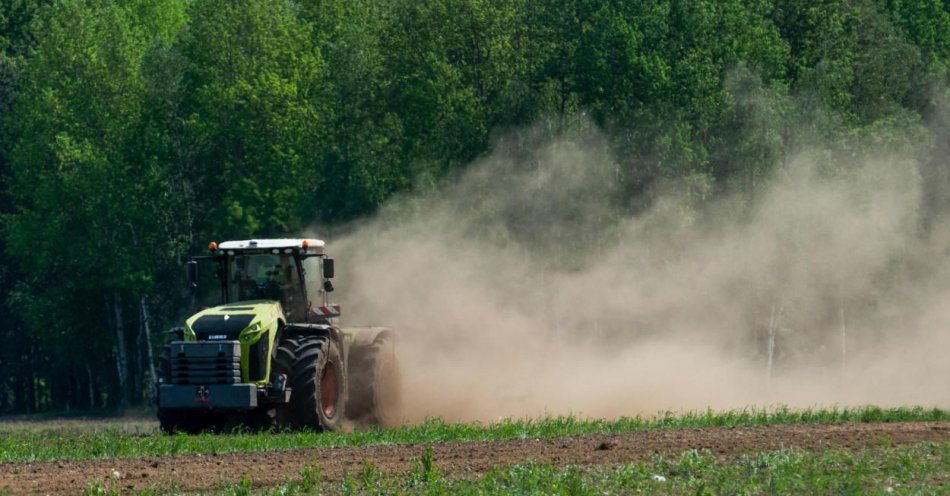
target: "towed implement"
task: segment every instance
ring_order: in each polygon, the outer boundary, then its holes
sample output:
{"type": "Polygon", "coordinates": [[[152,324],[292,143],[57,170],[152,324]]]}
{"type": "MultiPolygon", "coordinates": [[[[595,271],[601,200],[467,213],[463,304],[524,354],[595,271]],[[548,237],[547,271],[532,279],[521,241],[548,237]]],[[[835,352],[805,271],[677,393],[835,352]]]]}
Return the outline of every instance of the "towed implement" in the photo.
{"type": "Polygon", "coordinates": [[[334,431],[345,419],[364,424],[390,425],[398,420],[398,375],[391,329],[379,327],[347,328],[339,326],[340,306],[329,302],[329,295],[333,290],[334,260],[326,256],[324,242],[316,239],[267,239],[211,243],[209,256],[195,257],[187,263],[189,284],[194,295],[199,287],[198,261],[209,262],[214,266],[217,304],[191,316],[164,349],[158,389],[158,415],[163,432],[196,432],[208,429],[219,430],[243,425],[254,428],[308,428],[334,431]],[[307,280],[315,282],[315,287],[308,287],[307,280]]]}

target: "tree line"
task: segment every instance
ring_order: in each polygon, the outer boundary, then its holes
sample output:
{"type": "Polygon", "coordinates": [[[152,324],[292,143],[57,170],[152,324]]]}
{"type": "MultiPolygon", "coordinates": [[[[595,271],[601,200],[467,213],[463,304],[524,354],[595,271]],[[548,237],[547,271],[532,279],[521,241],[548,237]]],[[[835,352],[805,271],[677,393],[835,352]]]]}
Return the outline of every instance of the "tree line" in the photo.
{"type": "MultiPolygon", "coordinates": [[[[434,188],[486,152],[496,137],[533,125],[554,137],[591,124],[601,130],[619,164],[620,207],[634,212],[650,203],[652,187],[667,179],[687,183],[698,201],[722,191],[751,191],[789,156],[811,139],[832,140],[846,150],[856,135],[896,144],[932,131],[926,126],[950,87],[950,2],[939,0],[537,0],[0,0],[0,281],[0,413],[122,408],[150,403],[150,355],[165,330],[180,323],[186,313],[182,261],[214,240],[295,235],[314,223],[333,227],[369,215],[395,193],[434,188]]],[[[948,168],[946,149],[925,159],[935,170],[948,168]]]]}

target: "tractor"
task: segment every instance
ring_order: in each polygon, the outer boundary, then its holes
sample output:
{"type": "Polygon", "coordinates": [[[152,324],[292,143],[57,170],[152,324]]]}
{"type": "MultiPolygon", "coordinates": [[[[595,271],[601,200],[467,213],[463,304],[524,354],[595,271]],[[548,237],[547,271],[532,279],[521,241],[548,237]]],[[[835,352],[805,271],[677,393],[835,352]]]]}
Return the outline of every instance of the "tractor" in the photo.
{"type": "Polygon", "coordinates": [[[334,260],[326,255],[325,242],[315,239],[264,239],[209,243],[209,255],[192,257],[185,263],[193,308],[197,309],[196,296],[201,288],[212,304],[191,316],[164,347],[157,387],[158,416],[162,431],[194,433],[206,430],[220,431],[240,427],[259,429],[307,428],[319,431],[336,430],[346,421],[366,425],[389,425],[398,421],[398,372],[391,329],[379,327],[345,328],[339,325],[341,307],[328,299],[333,290],[334,260]],[[199,263],[213,266],[213,271],[199,270],[199,263]]]}

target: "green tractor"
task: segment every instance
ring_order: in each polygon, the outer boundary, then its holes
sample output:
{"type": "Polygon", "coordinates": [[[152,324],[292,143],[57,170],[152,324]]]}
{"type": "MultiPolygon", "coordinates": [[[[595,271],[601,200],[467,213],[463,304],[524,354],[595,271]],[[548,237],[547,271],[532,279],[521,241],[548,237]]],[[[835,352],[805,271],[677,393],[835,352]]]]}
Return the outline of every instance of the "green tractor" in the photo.
{"type": "Polygon", "coordinates": [[[158,386],[158,417],[163,431],[193,433],[205,430],[220,430],[241,426],[263,429],[284,428],[338,429],[345,419],[360,424],[388,425],[398,421],[398,379],[392,332],[385,327],[345,328],[339,326],[340,306],[329,302],[329,294],[333,291],[334,261],[326,255],[324,242],[316,239],[266,239],[210,243],[208,256],[194,257],[186,263],[193,302],[202,282],[214,281],[210,292],[216,305],[193,314],[165,347],[158,386]],[[199,278],[198,262],[212,263],[216,277],[199,278]],[[307,280],[319,284],[308,289],[307,280]]]}

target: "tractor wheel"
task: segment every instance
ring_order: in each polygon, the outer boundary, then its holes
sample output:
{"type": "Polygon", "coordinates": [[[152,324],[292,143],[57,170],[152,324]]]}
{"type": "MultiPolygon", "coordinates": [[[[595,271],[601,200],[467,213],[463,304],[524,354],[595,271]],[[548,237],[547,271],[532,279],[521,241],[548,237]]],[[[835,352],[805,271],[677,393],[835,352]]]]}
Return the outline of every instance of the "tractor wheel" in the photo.
{"type": "Polygon", "coordinates": [[[276,371],[287,375],[287,385],[291,390],[290,402],[278,410],[278,423],[281,427],[302,428],[308,427],[318,430],[336,430],[344,414],[345,384],[344,371],[338,344],[327,336],[290,336],[281,339],[278,345],[275,359],[276,371]]]}
{"type": "Polygon", "coordinates": [[[347,411],[355,421],[371,425],[393,426],[399,423],[400,407],[399,374],[392,339],[389,334],[380,334],[372,344],[356,347],[351,351],[348,374],[350,381],[350,394],[347,404],[347,411]]]}

